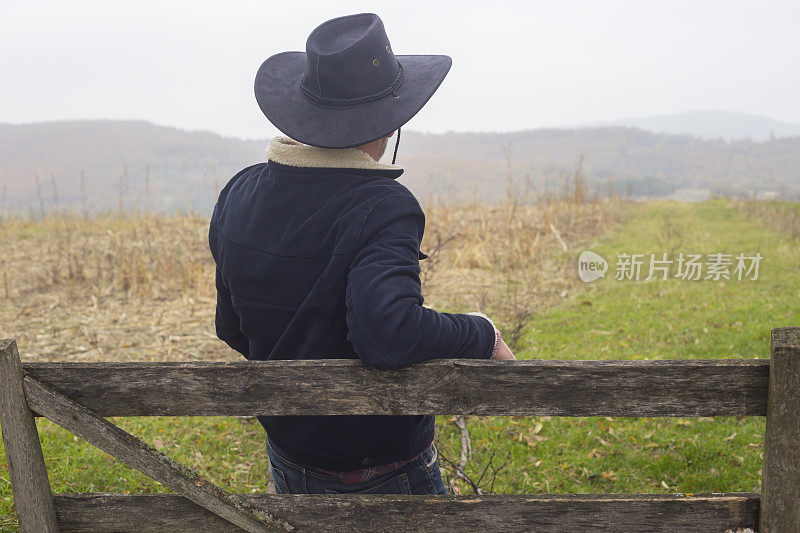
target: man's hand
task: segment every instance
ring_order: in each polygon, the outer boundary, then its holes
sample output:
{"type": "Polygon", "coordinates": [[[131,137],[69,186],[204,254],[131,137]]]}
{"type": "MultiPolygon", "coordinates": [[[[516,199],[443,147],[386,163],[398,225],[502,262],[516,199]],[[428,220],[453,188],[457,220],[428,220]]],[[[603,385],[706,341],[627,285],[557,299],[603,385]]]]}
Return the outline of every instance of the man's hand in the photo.
{"type": "Polygon", "coordinates": [[[504,341],[501,336],[500,341],[500,344],[495,354],[490,358],[493,360],[516,360],[516,358],[504,341]]]}

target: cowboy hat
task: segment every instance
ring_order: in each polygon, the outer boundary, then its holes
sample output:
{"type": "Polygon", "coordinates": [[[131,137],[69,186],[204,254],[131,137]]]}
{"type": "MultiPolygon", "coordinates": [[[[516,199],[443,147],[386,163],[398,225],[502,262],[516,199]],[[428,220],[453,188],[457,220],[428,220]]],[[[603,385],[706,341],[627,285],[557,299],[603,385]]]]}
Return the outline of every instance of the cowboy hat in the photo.
{"type": "Polygon", "coordinates": [[[388,135],[410,120],[432,96],[450,69],[453,60],[445,55],[395,55],[386,34],[382,21],[377,15],[367,13],[340,17],[325,22],[312,31],[306,42],[306,52],[284,52],[269,57],[258,70],[255,81],[255,97],[262,111],[274,126],[289,137],[306,144],[324,148],[346,148],[360,146],[388,135]]]}

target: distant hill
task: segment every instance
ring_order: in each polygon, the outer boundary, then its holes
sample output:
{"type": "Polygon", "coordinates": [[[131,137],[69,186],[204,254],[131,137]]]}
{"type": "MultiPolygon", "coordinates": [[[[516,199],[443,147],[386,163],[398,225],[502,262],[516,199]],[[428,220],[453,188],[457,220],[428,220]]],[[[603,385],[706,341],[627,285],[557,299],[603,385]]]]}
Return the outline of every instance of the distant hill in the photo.
{"type": "Polygon", "coordinates": [[[43,202],[48,206],[53,205],[55,196],[51,182],[55,181],[59,205],[81,208],[84,203],[89,211],[118,207],[121,199],[124,207],[141,206],[147,201],[149,208],[205,208],[211,200],[215,185],[239,169],[264,159],[265,143],[223,137],[209,132],[190,132],[140,121],[67,121],[19,125],[0,124],[0,188],[6,187],[6,201],[17,206],[39,208],[36,180],[38,176],[43,202]],[[81,173],[85,184],[81,192],[81,173]]]}
{"type": "MultiPolygon", "coordinates": [[[[709,140],[688,136],[656,134],[628,127],[533,130],[511,133],[450,133],[433,135],[404,130],[398,160],[407,170],[401,179],[423,202],[431,195],[456,201],[469,196],[491,201],[505,196],[510,182],[517,193],[527,187],[530,192],[552,191],[571,176],[582,157],[582,173],[591,189],[604,193],[610,188],[640,196],[666,196],[680,189],[705,189],[734,195],[747,191],[770,191],[776,196],[795,199],[800,192],[800,138],[780,138],[764,142],[709,140]]],[[[265,159],[266,141],[247,141],[204,132],[189,132],[138,121],[74,121],[0,126],[0,209],[38,212],[56,207],[91,211],[117,208],[192,209],[207,211],[214,203],[216,192],[240,169],[265,159]]]]}
{"type": "Polygon", "coordinates": [[[763,141],[783,137],[800,137],[800,124],[795,124],[784,122],[769,118],[741,113],[714,111],[698,111],[675,114],[655,116],[607,122],[597,125],[610,126],[623,126],[634,127],[656,133],[691,135],[706,139],[742,140],[748,138],[755,141],[763,141]]]}

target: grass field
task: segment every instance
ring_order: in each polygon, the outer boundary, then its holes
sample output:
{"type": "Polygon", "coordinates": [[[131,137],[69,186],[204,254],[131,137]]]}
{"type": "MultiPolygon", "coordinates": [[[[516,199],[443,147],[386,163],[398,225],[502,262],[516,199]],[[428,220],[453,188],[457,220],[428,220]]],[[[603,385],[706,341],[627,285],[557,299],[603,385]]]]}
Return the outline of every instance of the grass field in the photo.
{"type": "MultiPolygon", "coordinates": [[[[769,357],[770,328],[800,324],[800,241],[722,201],[699,204],[649,203],[635,206],[625,223],[599,238],[591,248],[610,261],[608,276],[589,285],[563,303],[535,317],[524,342],[523,358],[565,359],[728,358],[769,357]],[[619,253],[668,253],[670,258],[680,253],[759,253],[764,257],[757,281],[614,280],[613,258],[619,253]]],[[[503,492],[686,492],[759,491],[764,429],[764,418],[543,418],[504,420],[500,418],[473,419],[469,422],[476,471],[496,449],[496,454],[510,454],[509,463],[497,479],[496,490],[503,492]]],[[[457,430],[451,425],[443,425],[442,437],[455,452],[457,430]]],[[[798,217],[797,209],[784,215],[798,217]]]]}
{"type": "MultiPolygon", "coordinates": [[[[515,346],[519,358],[603,359],[768,357],[769,328],[800,324],[800,248],[794,231],[800,212],[795,206],[773,205],[761,208],[725,201],[698,204],[652,203],[616,206],[626,214],[617,216],[600,208],[536,223],[547,236],[552,221],[570,247],[566,252],[557,245],[524,249],[519,238],[505,244],[555,275],[544,277],[520,270],[520,264],[511,265],[495,298],[486,297],[481,307],[500,315],[503,325],[524,324],[515,346]],[[667,253],[674,257],[679,253],[760,253],[763,257],[758,280],[692,281],[678,279],[642,281],[614,280],[614,262],[619,253],[667,253]],[[588,247],[610,260],[607,278],[586,285],[577,280],[575,265],[579,252],[588,247]],[[589,215],[611,222],[597,225],[602,231],[569,232],[571,219],[589,220],[589,215]],[[519,298],[536,304],[532,309],[518,303],[519,298]]],[[[497,470],[493,491],[504,493],[669,492],[759,491],[764,418],[528,418],[468,417],[473,453],[465,471],[476,480],[491,458],[497,470]]],[[[228,418],[160,418],[113,418],[116,423],[234,492],[267,491],[268,469],[261,425],[251,420],[228,418]]],[[[164,492],[164,488],[48,422],[37,421],[53,492],[164,492]]],[[[476,300],[469,289],[465,295],[450,296],[453,279],[468,277],[483,285],[495,283],[497,256],[481,255],[481,246],[470,246],[466,257],[457,242],[443,251],[437,274],[431,278],[432,303],[440,310],[463,311],[476,300]]],[[[15,530],[7,465],[0,465],[0,530],[15,530]]],[[[459,433],[452,419],[440,417],[438,438],[443,455],[458,457],[459,433]]],[[[198,303],[198,323],[208,320],[207,289],[186,282],[175,292],[198,303]]],[[[53,325],[41,324],[22,333],[31,345],[46,331],[53,325]]],[[[12,309],[6,306],[0,336],[12,335],[12,309]]],[[[104,306],[102,298],[83,303],[89,314],[104,306]]],[[[148,315],[137,317],[144,329],[148,317],[157,316],[148,307],[148,315]]],[[[465,494],[471,489],[460,480],[456,489],[465,494]]],[[[97,340],[86,349],[101,349],[103,340],[97,340]]],[[[35,305],[53,305],[44,296],[35,305]]],[[[168,312],[158,319],[171,326],[168,312]]],[[[51,309],[68,306],[59,299],[51,309]]],[[[435,228],[437,221],[429,214],[429,224],[435,228]]],[[[181,342],[166,338],[165,345],[181,342]]]]}

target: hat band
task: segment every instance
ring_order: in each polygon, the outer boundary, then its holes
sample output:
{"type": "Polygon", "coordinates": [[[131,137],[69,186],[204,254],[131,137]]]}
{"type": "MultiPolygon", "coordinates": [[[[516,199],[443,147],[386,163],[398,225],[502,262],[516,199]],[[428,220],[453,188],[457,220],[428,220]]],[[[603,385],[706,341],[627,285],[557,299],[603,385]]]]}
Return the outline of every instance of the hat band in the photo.
{"type": "Polygon", "coordinates": [[[376,93],[364,96],[352,98],[327,98],[314,95],[303,83],[304,79],[301,75],[300,85],[303,95],[312,102],[323,107],[342,108],[357,107],[377,100],[389,95],[399,98],[398,91],[403,81],[403,69],[402,65],[398,60],[399,71],[394,81],[386,88],[376,93]]]}

